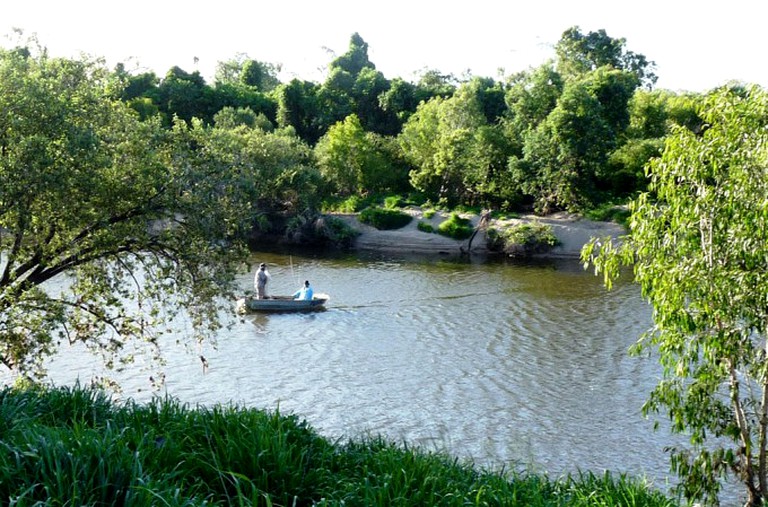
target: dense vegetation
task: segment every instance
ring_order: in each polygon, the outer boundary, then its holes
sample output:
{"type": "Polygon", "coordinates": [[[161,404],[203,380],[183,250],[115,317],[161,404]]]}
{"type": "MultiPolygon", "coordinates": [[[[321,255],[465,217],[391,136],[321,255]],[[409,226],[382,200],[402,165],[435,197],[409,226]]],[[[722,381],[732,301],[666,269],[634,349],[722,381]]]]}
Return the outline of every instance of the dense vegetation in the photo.
{"type": "Polygon", "coordinates": [[[6,388],[0,392],[0,496],[16,505],[142,505],[379,506],[384,507],[417,505],[434,506],[500,505],[517,506],[585,506],[604,505],[671,507],[676,504],[637,480],[621,476],[587,474],[555,480],[525,473],[504,474],[482,471],[444,455],[400,447],[379,438],[344,443],[327,441],[297,417],[234,407],[191,408],[172,400],[155,400],[145,405],[111,403],[102,393],[83,389],[17,390],[6,388]]]}
{"type": "Polygon", "coordinates": [[[653,62],[625,48],[625,40],[609,37],[603,30],[584,34],[576,26],[565,31],[556,48],[557,58],[533,69],[498,79],[468,75],[461,78],[426,69],[416,83],[385,77],[368,58],[368,44],[357,34],[352,35],[348,51],[328,63],[326,81],[318,83],[296,80],[281,84],[276,75],[276,66],[243,56],[220,63],[212,86],[199,75],[174,67],[162,78],[150,73],[131,75],[118,67],[115,77],[120,80],[121,97],[144,117],[159,117],[169,127],[176,117],[188,122],[197,117],[206,125],[228,130],[240,125],[269,132],[287,132],[312,151],[315,164],[323,178],[322,197],[327,198],[386,192],[401,193],[417,192],[433,203],[451,207],[458,205],[510,210],[531,208],[545,214],[559,209],[584,210],[617,198],[625,198],[645,189],[644,164],[661,153],[664,138],[674,125],[697,131],[702,124],[694,106],[698,96],[651,90],[656,79],[653,62]]]}
{"type": "Polygon", "coordinates": [[[654,308],[654,327],[637,343],[636,352],[655,350],[665,371],[643,410],[648,414],[666,414],[674,431],[690,436],[690,446],[671,448],[671,464],[682,480],[679,489],[690,499],[704,499],[715,505],[724,477],[731,477],[742,484],[750,507],[763,506],[768,496],[768,244],[768,94],[757,86],[738,90],[721,90],[710,95],[700,112],[708,127],[700,135],[679,127],[668,140],[663,156],[650,163],[650,189],[631,203],[630,235],[618,245],[595,240],[583,250],[584,260],[593,263],[609,285],[623,265],[632,266],[637,283],[654,308]]]}
{"type": "MultiPolygon", "coordinates": [[[[653,63],[602,31],[584,34],[576,26],[564,31],[552,62],[500,79],[467,75],[459,79],[428,69],[416,83],[383,76],[368,58],[368,45],[354,33],[348,51],[330,62],[325,82],[279,81],[274,65],[243,57],[220,63],[214,84],[174,66],[162,77],[106,68],[100,61],[53,58],[31,42],[0,54],[0,365],[25,376],[43,375],[42,361],[63,343],[81,342],[104,353],[107,364],[116,367],[143,352],[159,359],[158,336],[179,311],[189,315],[195,331],[189,342],[214,337],[221,324],[223,298],[235,288],[236,274],[246,268],[248,242],[260,233],[290,235],[300,241],[349,241],[353,235],[338,221],[318,214],[334,202],[357,210],[376,196],[395,194],[434,208],[472,207],[504,212],[609,209],[611,204],[634,198],[628,219],[633,235],[619,250],[604,244],[592,261],[610,277],[621,263],[635,263],[635,275],[654,306],[658,326],[640,345],[658,345],[667,375],[649,400],[648,411],[667,409],[676,430],[691,431],[695,452],[674,450],[672,462],[687,497],[716,499],[721,477],[732,472],[746,485],[751,505],[760,505],[768,494],[768,375],[766,368],[766,184],[766,93],[735,83],[701,96],[654,90],[653,63]],[[704,445],[710,434],[734,445],[711,448],[704,445]],[[68,291],[51,288],[66,277],[68,291]]],[[[114,438],[133,438],[130,444],[89,454],[87,467],[75,459],[71,446],[111,444],[109,430],[86,418],[59,430],[50,426],[7,453],[5,465],[35,478],[14,496],[37,495],[42,466],[70,466],[95,480],[107,473],[116,485],[131,484],[130,495],[162,494],[172,504],[183,489],[165,489],[128,450],[142,448],[163,463],[169,440],[155,440],[155,455],[132,429],[114,438]]],[[[194,455],[184,462],[222,491],[212,493],[177,469],[173,471],[198,501],[240,495],[268,504],[306,495],[305,474],[327,471],[307,468],[289,477],[268,470],[264,486],[253,486],[261,467],[230,473],[227,455],[207,455],[207,465],[194,455]]],[[[433,491],[393,467],[380,476],[359,476],[376,466],[376,446],[366,445],[358,462],[353,448],[333,451],[343,484],[318,486],[325,499],[352,498],[348,503],[405,502],[406,492],[388,490],[402,479],[407,492],[433,491]]],[[[460,470],[458,490],[475,492],[474,503],[488,492],[516,485],[448,466],[446,483],[460,470]]],[[[535,479],[543,505],[557,504],[582,483],[553,484],[535,479]]],[[[202,431],[188,442],[210,452],[210,427],[192,424],[197,417],[217,419],[222,415],[181,412],[184,424],[202,431]]],[[[64,499],[80,481],[47,484],[64,499]]],[[[329,446],[303,427],[295,433],[322,450],[329,446]]],[[[7,412],[0,429],[12,435],[20,427],[7,412]]],[[[545,231],[528,229],[515,233],[549,242],[545,231]]],[[[402,462],[413,458],[383,445],[402,462]]],[[[153,406],[156,413],[178,408],[153,406]]],[[[136,409],[130,417],[151,417],[136,409]]],[[[433,457],[415,466],[433,466],[433,457]]],[[[444,498],[465,498],[451,491],[444,498]]]]}

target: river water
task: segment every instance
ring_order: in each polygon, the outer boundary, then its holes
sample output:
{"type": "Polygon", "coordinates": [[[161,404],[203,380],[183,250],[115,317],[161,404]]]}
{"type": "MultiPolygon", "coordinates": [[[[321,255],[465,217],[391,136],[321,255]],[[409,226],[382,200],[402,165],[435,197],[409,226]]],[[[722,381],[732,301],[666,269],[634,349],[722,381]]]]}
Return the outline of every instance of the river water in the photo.
{"type": "MultiPolygon", "coordinates": [[[[625,280],[609,292],[575,261],[529,264],[425,258],[409,259],[351,256],[303,256],[267,253],[253,255],[254,266],[267,261],[271,275],[270,294],[290,294],[307,278],[317,290],[332,296],[326,311],[307,314],[248,315],[218,337],[217,347],[207,343],[191,352],[168,345],[165,387],[161,392],[193,404],[231,403],[298,414],[328,438],[382,435],[397,442],[445,452],[493,469],[530,469],[554,476],[581,470],[624,472],[649,478],[659,489],[667,489],[668,461],[663,448],[674,441],[667,431],[654,431],[652,422],[641,417],[640,407],[659,376],[659,365],[651,358],[628,357],[627,349],[651,324],[651,310],[641,298],[638,287],[625,280]],[[204,355],[209,367],[204,368],[198,354],[204,355]]],[[[92,375],[103,373],[81,354],[64,351],[50,365],[51,378],[58,384],[87,381],[92,375]]],[[[132,370],[114,376],[122,383],[125,395],[141,401],[153,396],[146,375],[132,370]]],[[[252,289],[252,273],[242,275],[242,289],[252,289]]],[[[188,330],[182,323],[174,338],[184,342],[188,330]]]]}

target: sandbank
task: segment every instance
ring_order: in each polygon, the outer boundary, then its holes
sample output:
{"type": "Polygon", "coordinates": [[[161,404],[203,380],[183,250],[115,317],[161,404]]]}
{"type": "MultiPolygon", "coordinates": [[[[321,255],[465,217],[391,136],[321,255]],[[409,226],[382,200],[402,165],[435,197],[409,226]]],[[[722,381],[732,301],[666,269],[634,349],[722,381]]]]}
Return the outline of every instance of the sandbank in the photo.
{"type": "MultiPolygon", "coordinates": [[[[437,211],[429,218],[425,218],[421,208],[412,207],[404,210],[415,218],[405,227],[395,230],[380,230],[359,221],[357,214],[334,214],[360,233],[352,248],[357,250],[399,253],[457,255],[468,252],[469,240],[455,240],[436,233],[424,232],[418,229],[418,222],[426,222],[436,229],[441,222],[449,218],[449,213],[437,211]]],[[[617,223],[592,221],[576,215],[565,213],[559,213],[540,218],[533,215],[525,215],[512,219],[491,219],[488,226],[500,230],[513,225],[528,222],[537,222],[551,226],[554,234],[559,241],[559,245],[547,252],[535,256],[546,258],[578,259],[582,248],[593,237],[603,238],[608,236],[614,240],[627,233],[624,227],[617,223]]],[[[489,254],[485,232],[481,230],[475,236],[471,243],[471,254],[489,254]]],[[[459,214],[468,219],[476,226],[480,219],[479,215],[471,214],[459,214]]]]}

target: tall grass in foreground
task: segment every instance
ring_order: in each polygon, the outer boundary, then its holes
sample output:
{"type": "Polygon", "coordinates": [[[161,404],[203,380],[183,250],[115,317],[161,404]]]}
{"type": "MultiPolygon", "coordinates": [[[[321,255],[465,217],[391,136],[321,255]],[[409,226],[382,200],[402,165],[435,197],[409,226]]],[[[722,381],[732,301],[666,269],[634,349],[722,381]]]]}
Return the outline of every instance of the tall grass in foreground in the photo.
{"type": "Polygon", "coordinates": [[[0,499],[10,505],[119,505],[406,506],[620,506],[674,506],[673,502],[638,481],[621,477],[585,475],[553,481],[533,474],[504,474],[482,471],[444,455],[396,445],[379,438],[343,443],[328,442],[297,417],[234,407],[191,408],[172,400],[157,400],[145,405],[112,403],[104,393],[78,388],[14,390],[8,387],[0,392],[0,499]]]}

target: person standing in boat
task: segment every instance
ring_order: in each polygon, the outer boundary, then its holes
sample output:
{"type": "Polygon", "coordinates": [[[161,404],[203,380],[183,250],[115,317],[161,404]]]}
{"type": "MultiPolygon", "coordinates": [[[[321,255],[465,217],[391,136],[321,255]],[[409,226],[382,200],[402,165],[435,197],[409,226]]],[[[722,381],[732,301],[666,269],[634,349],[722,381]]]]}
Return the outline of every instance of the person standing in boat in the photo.
{"type": "Polygon", "coordinates": [[[307,279],[301,288],[293,294],[293,298],[297,300],[313,300],[313,289],[310,284],[310,283],[307,279]]]}
{"type": "Polygon", "coordinates": [[[266,287],[269,280],[270,276],[267,270],[265,263],[261,263],[257,272],[255,276],[254,284],[256,291],[256,295],[257,299],[267,299],[266,287]]]}

